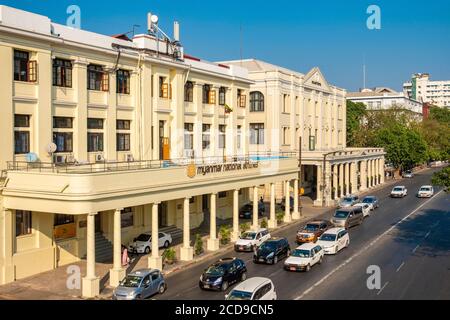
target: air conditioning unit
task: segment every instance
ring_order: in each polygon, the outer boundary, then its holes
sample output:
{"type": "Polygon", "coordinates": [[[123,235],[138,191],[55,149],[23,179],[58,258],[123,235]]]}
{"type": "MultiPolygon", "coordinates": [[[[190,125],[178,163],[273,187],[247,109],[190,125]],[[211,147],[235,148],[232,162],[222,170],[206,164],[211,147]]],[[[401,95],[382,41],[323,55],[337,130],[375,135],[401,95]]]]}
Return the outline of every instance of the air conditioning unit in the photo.
{"type": "Polygon", "coordinates": [[[72,163],[72,164],[77,162],[74,156],[72,155],[68,155],[66,158],[66,163],[72,163]]]}
{"type": "Polygon", "coordinates": [[[134,162],[134,158],[132,154],[125,154],[124,158],[126,162],[134,162]]]}
{"type": "Polygon", "coordinates": [[[96,154],[95,159],[96,162],[104,162],[105,160],[104,156],[102,155],[104,154],[96,154]]]}
{"type": "Polygon", "coordinates": [[[54,155],[53,158],[53,162],[56,164],[61,164],[66,163],[67,159],[67,156],[65,155],[54,155]]]}

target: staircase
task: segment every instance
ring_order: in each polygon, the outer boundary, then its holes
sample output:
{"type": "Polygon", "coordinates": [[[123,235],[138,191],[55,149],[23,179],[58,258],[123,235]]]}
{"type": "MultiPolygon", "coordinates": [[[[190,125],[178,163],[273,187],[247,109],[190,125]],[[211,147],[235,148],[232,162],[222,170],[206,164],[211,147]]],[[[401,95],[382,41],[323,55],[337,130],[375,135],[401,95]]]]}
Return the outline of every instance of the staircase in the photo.
{"type": "Polygon", "coordinates": [[[169,226],[167,227],[163,227],[159,228],[159,231],[162,232],[170,234],[172,237],[173,243],[171,244],[175,245],[181,243],[183,239],[183,230],[178,228],[175,226],[169,226]]]}
{"type": "MultiPolygon", "coordinates": [[[[100,233],[96,233],[95,236],[95,261],[98,263],[112,263],[113,259],[113,245],[100,233]]],[[[86,260],[86,255],[82,258],[86,260]]]]}

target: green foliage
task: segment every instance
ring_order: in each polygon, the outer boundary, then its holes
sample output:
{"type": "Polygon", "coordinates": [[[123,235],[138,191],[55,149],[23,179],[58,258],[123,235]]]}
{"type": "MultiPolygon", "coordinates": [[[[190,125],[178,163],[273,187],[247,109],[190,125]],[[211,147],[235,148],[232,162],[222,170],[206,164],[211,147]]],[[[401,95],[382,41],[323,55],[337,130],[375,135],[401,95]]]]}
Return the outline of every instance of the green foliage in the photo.
{"type": "Polygon", "coordinates": [[[285,212],[281,210],[277,212],[276,215],[277,222],[279,223],[283,222],[284,216],[285,216],[285,212]]]}
{"type": "Polygon", "coordinates": [[[220,243],[223,245],[225,245],[229,243],[231,239],[231,226],[227,225],[221,225],[219,231],[220,243]]]}
{"type": "Polygon", "coordinates": [[[266,218],[262,218],[264,219],[261,221],[261,228],[266,228],[268,227],[268,223],[266,218]]]}
{"type": "Polygon", "coordinates": [[[195,242],[194,247],[195,255],[199,255],[203,253],[204,252],[203,245],[203,241],[200,235],[201,234],[196,234],[195,238],[195,242]]]}
{"type": "Polygon", "coordinates": [[[435,120],[442,124],[450,124],[450,111],[448,108],[444,107],[440,108],[441,107],[435,107],[435,106],[430,108],[430,113],[429,118],[433,120],[435,120]]]}
{"type": "Polygon", "coordinates": [[[433,175],[432,180],[433,185],[441,186],[445,188],[447,192],[450,192],[450,166],[447,166],[442,170],[438,172],[437,172],[433,175]]]}
{"type": "Polygon", "coordinates": [[[362,103],[357,103],[347,100],[347,109],[346,113],[347,117],[346,119],[347,123],[347,142],[348,146],[356,146],[357,142],[357,134],[361,129],[362,124],[363,120],[367,114],[366,106],[362,103]]]}
{"type": "Polygon", "coordinates": [[[251,226],[250,223],[243,223],[241,224],[240,225],[240,230],[241,234],[245,233],[246,231],[250,230],[251,226]]]}
{"type": "Polygon", "coordinates": [[[163,260],[165,263],[172,264],[175,262],[176,258],[176,254],[175,249],[171,248],[169,248],[165,250],[162,255],[163,260]]]}

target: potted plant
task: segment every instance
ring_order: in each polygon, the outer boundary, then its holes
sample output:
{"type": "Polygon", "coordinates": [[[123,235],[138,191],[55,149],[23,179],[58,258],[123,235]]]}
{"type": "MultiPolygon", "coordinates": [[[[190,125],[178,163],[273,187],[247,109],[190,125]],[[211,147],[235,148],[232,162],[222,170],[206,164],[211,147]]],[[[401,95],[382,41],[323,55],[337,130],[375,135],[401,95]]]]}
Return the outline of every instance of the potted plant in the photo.
{"type": "Polygon", "coordinates": [[[203,241],[200,235],[201,234],[196,234],[195,239],[194,249],[195,255],[201,255],[204,251],[203,245],[203,241]]]}
{"type": "Polygon", "coordinates": [[[266,218],[262,218],[264,219],[261,221],[261,228],[266,228],[268,227],[268,223],[266,218]]]}
{"type": "Polygon", "coordinates": [[[222,225],[219,230],[220,243],[223,245],[227,245],[230,242],[231,238],[231,227],[228,225],[222,225]]]}
{"type": "Polygon", "coordinates": [[[163,262],[169,264],[167,265],[171,265],[175,263],[176,259],[176,253],[174,249],[173,248],[169,248],[164,251],[162,256],[163,260],[163,262]]]}
{"type": "Polygon", "coordinates": [[[283,210],[280,210],[276,212],[276,218],[278,223],[282,223],[284,219],[285,213],[283,210]]]}
{"type": "Polygon", "coordinates": [[[244,223],[240,225],[240,229],[241,235],[247,231],[250,230],[251,226],[250,227],[250,223],[244,223]]]}

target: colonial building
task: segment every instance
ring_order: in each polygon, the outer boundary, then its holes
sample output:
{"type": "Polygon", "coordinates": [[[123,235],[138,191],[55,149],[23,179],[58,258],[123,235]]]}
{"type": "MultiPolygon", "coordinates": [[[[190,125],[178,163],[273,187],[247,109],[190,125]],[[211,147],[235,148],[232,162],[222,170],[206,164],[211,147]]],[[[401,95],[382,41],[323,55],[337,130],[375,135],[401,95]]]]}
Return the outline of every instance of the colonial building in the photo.
{"type": "MultiPolygon", "coordinates": [[[[301,142],[301,172],[300,183],[306,195],[310,195],[318,206],[328,206],[334,204],[337,199],[350,193],[354,194],[384,182],[384,150],[375,148],[359,149],[346,147],[346,91],[328,83],[318,68],[313,68],[306,75],[261,61],[251,59],[245,60],[222,62],[231,66],[240,66],[248,69],[250,78],[255,82],[251,84],[248,117],[250,132],[249,151],[265,153],[284,151],[299,152],[301,142]]],[[[278,196],[283,195],[284,185],[278,184],[278,196]]]]}
{"type": "MultiPolygon", "coordinates": [[[[270,224],[275,227],[275,184],[293,184],[296,195],[299,175],[298,158],[293,149],[285,148],[264,156],[253,154],[248,141],[251,80],[245,68],[208,62],[186,55],[175,32],[175,41],[161,36],[157,28],[146,34],[137,35],[129,41],[123,36],[116,38],[75,29],[51,22],[47,17],[0,5],[0,137],[0,285],[86,258],[88,267],[82,285],[84,297],[93,297],[99,293],[99,277],[95,270],[96,244],[105,241],[112,244],[114,265],[110,272],[110,282],[114,287],[124,275],[120,260],[121,244],[125,244],[141,233],[150,231],[155,235],[164,227],[172,226],[181,229],[183,234],[182,260],[194,259],[190,230],[205,223],[209,224],[208,250],[219,250],[216,220],[232,218],[234,240],[239,236],[238,209],[245,201],[253,200],[253,213],[258,211],[258,189],[270,185],[270,224]]],[[[162,269],[162,260],[157,247],[159,241],[153,241],[152,254],[148,261],[149,267],[162,269]]],[[[298,218],[298,209],[286,205],[285,219],[298,218]]],[[[258,228],[258,214],[253,214],[252,227],[258,228]]]]}

